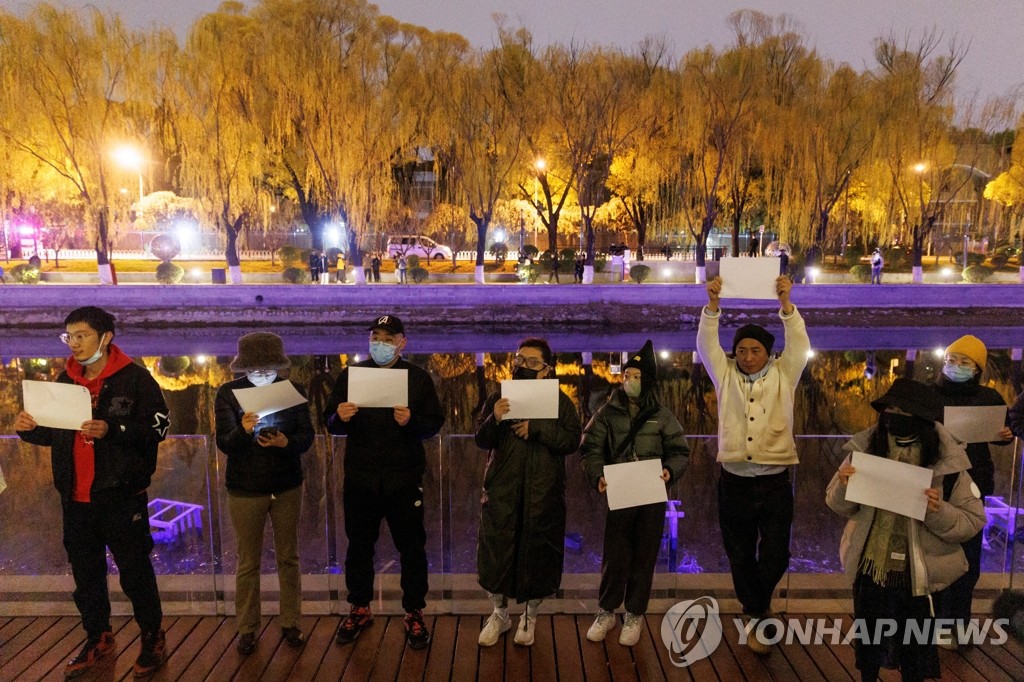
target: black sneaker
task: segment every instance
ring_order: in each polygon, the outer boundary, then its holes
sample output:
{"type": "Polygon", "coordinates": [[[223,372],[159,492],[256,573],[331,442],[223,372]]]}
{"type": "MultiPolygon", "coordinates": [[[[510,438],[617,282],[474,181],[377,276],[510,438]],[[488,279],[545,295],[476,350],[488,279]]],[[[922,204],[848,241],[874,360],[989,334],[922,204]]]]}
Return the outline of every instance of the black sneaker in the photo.
{"type": "Polygon", "coordinates": [[[163,630],[148,632],[143,632],[141,638],[141,651],[133,666],[133,673],[136,678],[149,676],[162,666],[166,659],[166,649],[165,634],[163,630]]]}
{"type": "Polygon", "coordinates": [[[336,635],[336,643],[342,645],[351,643],[358,637],[362,630],[372,622],[372,616],[369,606],[355,606],[353,605],[348,616],[341,622],[336,635]]]}
{"type": "Polygon", "coordinates": [[[77,656],[66,664],[64,676],[69,679],[83,674],[96,663],[98,659],[115,648],[115,640],[112,632],[106,631],[97,636],[88,637],[85,643],[77,656]]]}
{"type": "Polygon", "coordinates": [[[407,613],[404,619],[404,624],[406,632],[406,639],[409,646],[413,649],[423,649],[430,643],[430,634],[424,623],[421,610],[415,610],[407,613]]]}

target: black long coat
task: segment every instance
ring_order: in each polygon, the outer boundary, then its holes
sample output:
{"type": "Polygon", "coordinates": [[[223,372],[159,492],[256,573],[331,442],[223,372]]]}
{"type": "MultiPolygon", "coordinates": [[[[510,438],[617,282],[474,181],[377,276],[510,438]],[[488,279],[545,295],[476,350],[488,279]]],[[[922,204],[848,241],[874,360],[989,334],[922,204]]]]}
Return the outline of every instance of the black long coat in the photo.
{"type": "Polygon", "coordinates": [[[559,393],[559,415],[557,419],[529,419],[529,437],[525,440],[515,435],[508,421],[495,422],[492,409],[501,396],[497,393],[489,397],[483,409],[475,440],[478,446],[489,451],[481,500],[482,504],[477,551],[479,585],[486,590],[521,602],[550,596],[558,590],[563,568],[566,509],[564,496],[566,476],[565,457],[578,449],[582,428],[575,405],[564,393],[559,393]]]}

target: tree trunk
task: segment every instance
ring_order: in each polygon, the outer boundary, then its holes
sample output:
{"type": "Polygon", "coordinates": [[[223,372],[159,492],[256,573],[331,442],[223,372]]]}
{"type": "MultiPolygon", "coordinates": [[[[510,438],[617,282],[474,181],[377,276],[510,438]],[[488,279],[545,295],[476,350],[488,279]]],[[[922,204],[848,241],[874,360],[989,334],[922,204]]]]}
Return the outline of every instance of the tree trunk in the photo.
{"type": "Polygon", "coordinates": [[[113,269],[110,260],[109,229],[108,220],[108,211],[106,207],[102,207],[99,211],[97,218],[97,229],[95,243],[98,271],[100,283],[104,285],[112,285],[116,284],[113,274],[113,269]]]}
{"type": "Polygon", "coordinates": [[[486,239],[486,235],[489,224],[489,216],[485,215],[481,216],[474,216],[472,213],[470,216],[477,228],[477,243],[474,281],[478,284],[485,284],[484,270],[486,239]]]}

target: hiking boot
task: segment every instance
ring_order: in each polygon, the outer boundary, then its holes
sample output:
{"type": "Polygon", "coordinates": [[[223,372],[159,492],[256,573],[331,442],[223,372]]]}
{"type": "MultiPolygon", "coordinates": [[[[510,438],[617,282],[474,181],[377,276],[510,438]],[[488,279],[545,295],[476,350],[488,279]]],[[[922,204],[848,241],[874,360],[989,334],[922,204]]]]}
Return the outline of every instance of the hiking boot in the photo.
{"type": "Polygon", "coordinates": [[[536,616],[530,614],[529,608],[521,617],[520,622],[514,637],[515,644],[523,646],[532,646],[535,640],[535,630],[536,616]]]}
{"type": "Polygon", "coordinates": [[[350,614],[343,620],[339,626],[336,636],[336,643],[342,645],[351,643],[357,638],[364,628],[372,622],[372,616],[369,606],[355,606],[353,605],[350,610],[350,614]]]}
{"type": "Polygon", "coordinates": [[[427,647],[430,641],[430,634],[423,620],[422,611],[418,609],[406,613],[404,621],[407,642],[410,648],[419,650],[427,647]]]}
{"type": "Polygon", "coordinates": [[[609,632],[615,627],[616,621],[614,613],[601,610],[597,615],[586,636],[589,641],[596,642],[600,642],[604,640],[609,632]]]}
{"type": "Polygon", "coordinates": [[[480,633],[478,640],[479,646],[490,647],[497,643],[500,636],[511,629],[511,619],[508,617],[507,612],[503,614],[496,611],[491,614],[480,633]]]}
{"type": "Polygon", "coordinates": [[[236,650],[243,655],[249,655],[255,650],[257,642],[257,637],[255,632],[251,632],[247,633],[240,633],[236,645],[236,650]]]}
{"type": "Polygon", "coordinates": [[[620,633],[619,640],[620,645],[632,647],[638,643],[643,627],[643,617],[626,612],[624,619],[622,629],[620,633]]]}
{"type": "Polygon", "coordinates": [[[757,626],[761,619],[752,617],[748,619],[744,629],[747,637],[746,642],[746,646],[753,652],[760,655],[768,655],[771,651],[771,646],[760,640],[757,635],[757,626]]]}
{"type": "Polygon", "coordinates": [[[83,674],[96,663],[98,659],[115,648],[115,640],[111,631],[105,631],[99,635],[88,637],[78,655],[67,663],[64,674],[66,678],[73,678],[83,674]]]}
{"type": "Polygon", "coordinates": [[[166,649],[165,632],[161,630],[147,632],[143,632],[141,636],[141,651],[134,664],[133,671],[135,677],[144,677],[153,673],[162,666],[166,659],[166,649]]]}
{"type": "Polygon", "coordinates": [[[290,647],[297,648],[303,646],[306,642],[306,637],[299,627],[288,627],[286,628],[282,628],[282,635],[285,641],[290,647]]]}

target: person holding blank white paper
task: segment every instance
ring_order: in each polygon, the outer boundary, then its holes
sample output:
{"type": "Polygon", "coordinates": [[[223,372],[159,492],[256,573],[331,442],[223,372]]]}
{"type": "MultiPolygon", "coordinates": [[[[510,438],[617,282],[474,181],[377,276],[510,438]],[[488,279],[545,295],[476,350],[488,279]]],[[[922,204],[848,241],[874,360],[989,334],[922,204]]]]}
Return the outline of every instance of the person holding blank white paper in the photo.
{"type": "MultiPolygon", "coordinates": [[[[964,335],[946,347],[942,372],[934,386],[944,407],[964,407],[1005,406],[1005,401],[1000,393],[992,387],[982,385],[980,380],[987,364],[987,348],[981,340],[971,335],[964,335]]],[[[958,634],[970,619],[973,592],[980,576],[983,536],[981,531],[962,545],[968,562],[968,571],[939,595],[938,606],[938,617],[957,619],[958,631],[938,641],[940,646],[954,651],[958,646],[958,634]]],[[[971,465],[970,476],[980,490],[982,502],[994,493],[994,467],[989,442],[973,442],[966,445],[966,453],[971,465]]],[[[1008,426],[1004,426],[993,445],[1006,445],[1012,442],[1013,434],[1008,426]]]]}
{"type": "MultiPolygon", "coordinates": [[[[478,582],[489,594],[494,609],[478,636],[479,646],[492,646],[512,627],[507,609],[509,598],[527,604],[513,639],[517,645],[533,645],[538,609],[543,599],[558,591],[562,575],[566,518],[565,493],[565,457],[576,451],[579,445],[581,426],[577,410],[571,399],[559,390],[557,418],[505,419],[513,408],[513,401],[497,392],[488,397],[480,413],[475,439],[477,446],[489,452],[484,476],[477,552],[478,582]]],[[[555,358],[546,340],[531,337],[522,341],[513,360],[513,380],[530,381],[554,378],[555,358]]]]}
{"type": "Polygon", "coordinates": [[[943,407],[934,391],[922,383],[898,377],[885,395],[871,404],[879,414],[877,424],[855,435],[843,448],[848,454],[826,490],[826,503],[833,511],[848,519],[841,541],[840,556],[848,583],[853,587],[854,618],[864,620],[866,632],[877,633],[876,623],[884,618],[896,621],[898,631],[867,643],[855,638],[856,662],[863,681],[875,680],[881,667],[900,669],[904,681],[940,676],[937,649],[931,638],[936,626],[931,595],[949,586],[967,571],[967,561],[960,544],[981,531],[986,519],[979,491],[966,470],[971,466],[963,447],[938,421],[943,407]],[[853,451],[932,469],[932,487],[912,493],[927,497],[927,510],[922,522],[897,513],[847,500],[847,486],[857,474],[850,461],[853,451]],[[929,635],[926,642],[906,635],[911,623],[929,635]]]}
{"type": "MultiPolygon", "coordinates": [[[[631,355],[623,369],[623,384],[612,391],[605,405],[599,409],[585,429],[581,445],[583,466],[588,482],[602,494],[609,488],[603,472],[606,465],[652,459],[661,460],[661,478],[667,486],[679,479],[688,464],[689,450],[682,427],[672,412],[661,404],[656,396],[657,364],[651,340],[640,351],[631,355]]],[[[618,643],[632,647],[639,641],[648,604],[665,520],[665,502],[608,511],[605,524],[599,603],[600,610],[587,634],[588,641],[603,641],[616,622],[614,611],[625,601],[626,611],[618,643]]]]}
{"type": "Polygon", "coordinates": [[[404,324],[397,316],[386,314],[371,321],[369,342],[371,358],[354,366],[363,368],[407,370],[408,376],[408,404],[389,407],[360,407],[349,399],[349,369],[342,370],[325,405],[324,424],[330,433],[348,436],[345,451],[343,505],[348,546],[345,564],[345,577],[351,613],[340,622],[335,641],[340,645],[351,644],[372,621],[370,603],[373,597],[374,569],[374,551],[382,520],[386,520],[396,548],[400,555],[402,599],[406,640],[411,649],[423,649],[430,643],[430,635],[422,615],[428,588],[428,566],[426,554],[422,480],[426,465],[426,455],[422,441],[437,434],[445,420],[432,378],[426,370],[403,359],[400,354],[407,344],[404,324]]]}
{"type": "Polygon", "coordinates": [[[735,591],[748,619],[746,645],[757,654],[770,654],[770,646],[762,641],[758,621],[771,613],[772,593],[788,568],[790,535],[793,516],[793,495],[787,466],[799,464],[793,433],[793,406],[796,387],[807,361],[810,343],[803,320],[790,299],[792,282],[782,275],[775,280],[775,291],[780,304],[779,316],[785,330],[785,350],[776,358],[772,354],[775,337],[760,325],[746,324],[735,331],[731,356],[726,355],[719,342],[720,298],[723,282],[718,276],[707,283],[708,303],[701,313],[696,346],[717,393],[718,404],[718,462],[722,465],[718,486],[718,513],[723,542],[729,560],[735,591]]]}

